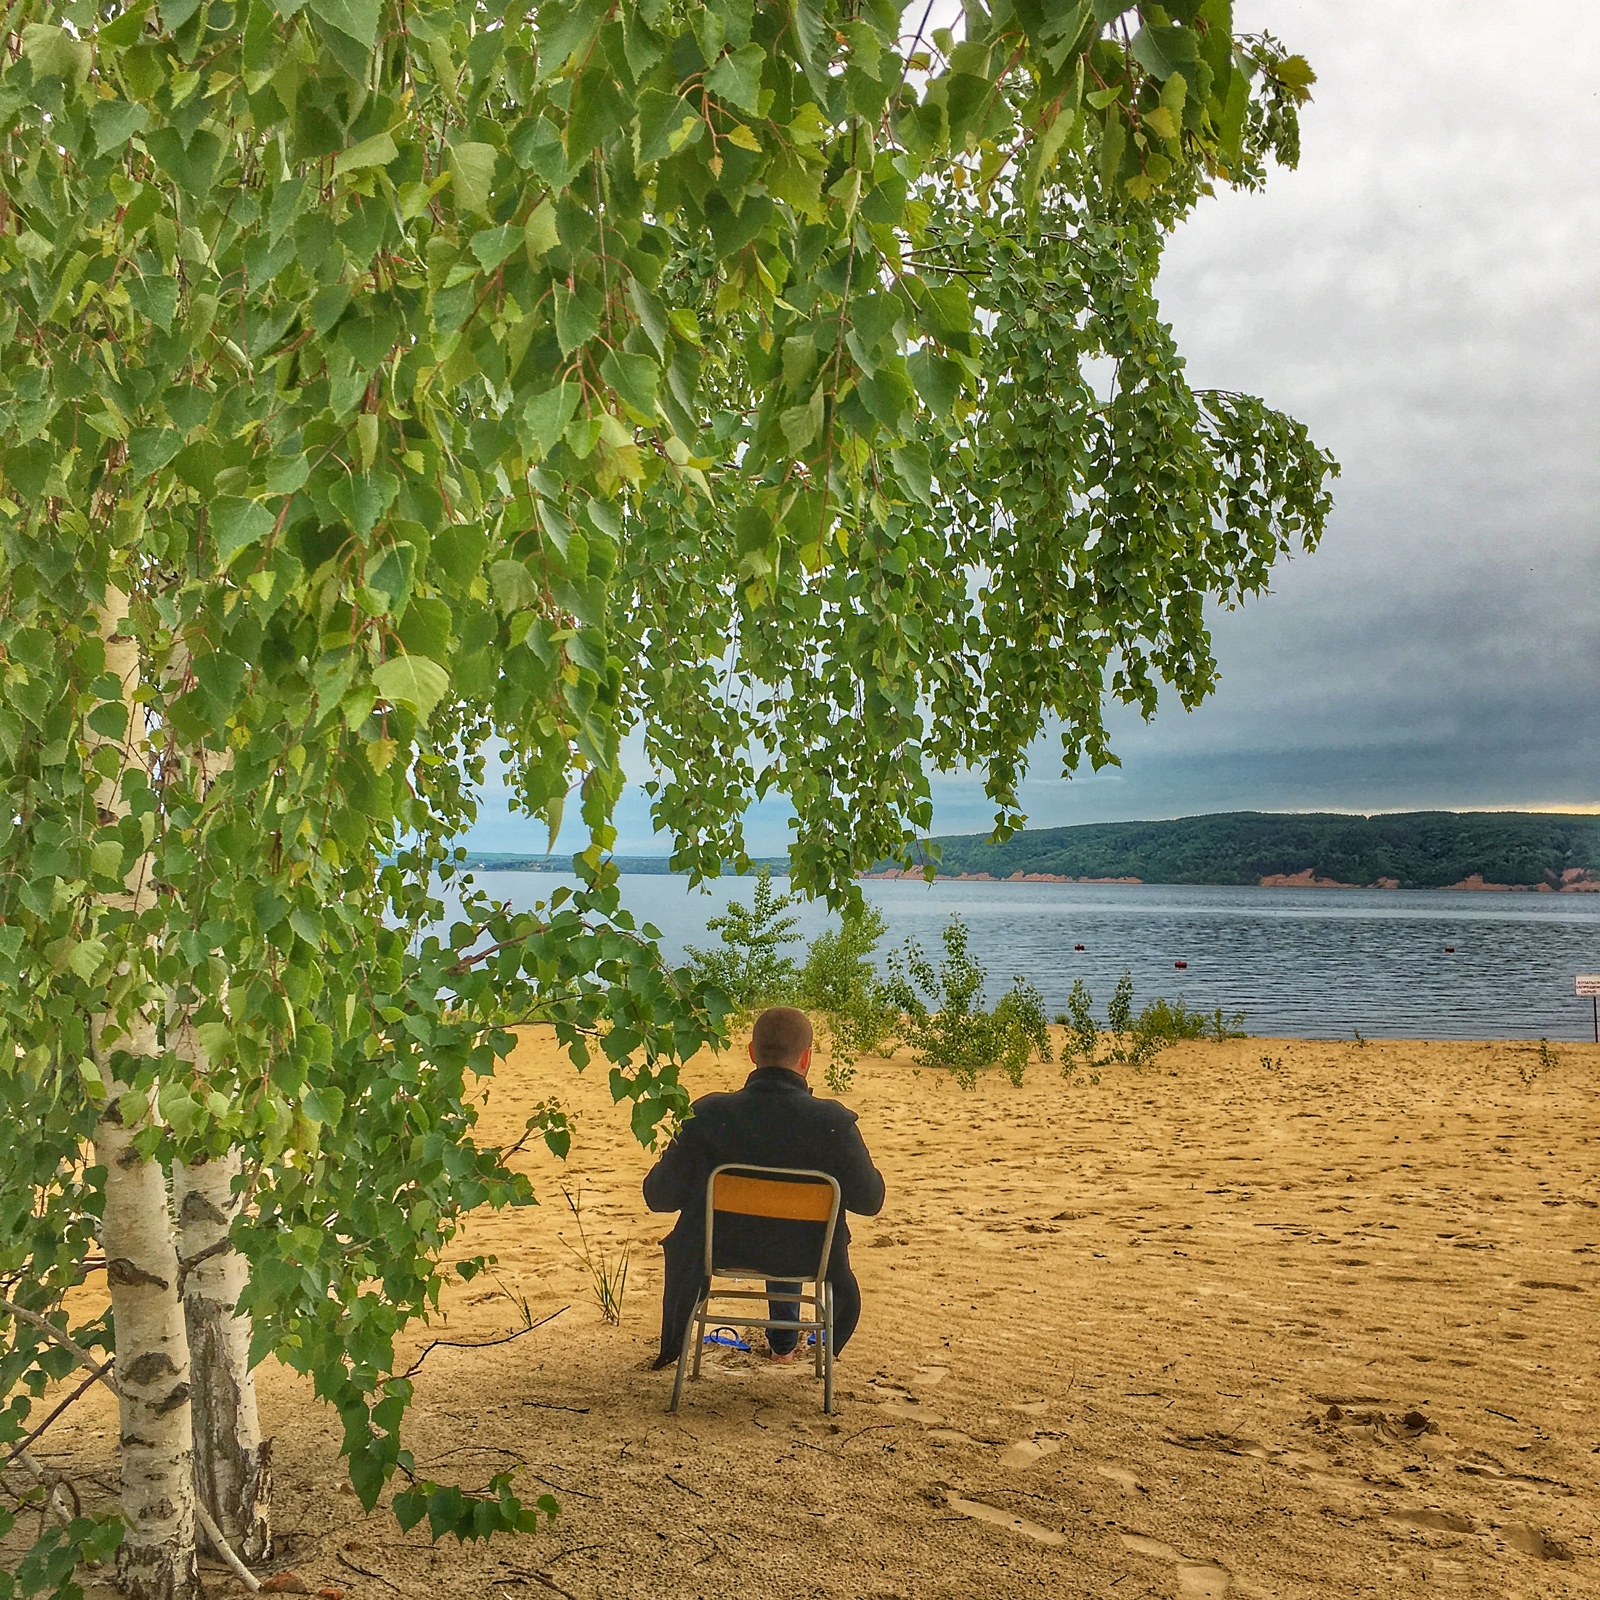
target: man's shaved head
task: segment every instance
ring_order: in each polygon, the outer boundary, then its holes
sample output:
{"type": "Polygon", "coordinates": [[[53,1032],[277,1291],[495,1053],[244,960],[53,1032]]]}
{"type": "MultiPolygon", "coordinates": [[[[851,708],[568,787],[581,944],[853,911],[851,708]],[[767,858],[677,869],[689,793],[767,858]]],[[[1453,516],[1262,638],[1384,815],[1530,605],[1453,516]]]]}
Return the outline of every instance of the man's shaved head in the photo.
{"type": "Polygon", "coordinates": [[[792,1007],[772,1007],[763,1011],[756,1019],[751,1040],[751,1055],[757,1067],[775,1067],[794,1070],[802,1057],[812,1044],[813,1034],[811,1023],[804,1013],[792,1007]]]}

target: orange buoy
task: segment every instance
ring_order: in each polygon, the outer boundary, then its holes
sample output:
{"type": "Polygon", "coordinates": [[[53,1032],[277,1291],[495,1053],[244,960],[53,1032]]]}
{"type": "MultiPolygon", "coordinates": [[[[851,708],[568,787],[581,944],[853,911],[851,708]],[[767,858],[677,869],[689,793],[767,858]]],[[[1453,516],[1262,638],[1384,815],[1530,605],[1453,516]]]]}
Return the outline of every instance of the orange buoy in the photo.
{"type": "Polygon", "coordinates": [[[1444,946],[1445,953],[1455,953],[1455,946],[1444,946]]]}
{"type": "Polygon", "coordinates": [[[1086,946],[1081,943],[1074,944],[1074,950],[1077,952],[1085,952],[1086,946]]]}
{"type": "Polygon", "coordinates": [[[1186,970],[1188,963],[1184,960],[1175,960],[1174,965],[1175,969],[1180,970],[1186,970]]]}

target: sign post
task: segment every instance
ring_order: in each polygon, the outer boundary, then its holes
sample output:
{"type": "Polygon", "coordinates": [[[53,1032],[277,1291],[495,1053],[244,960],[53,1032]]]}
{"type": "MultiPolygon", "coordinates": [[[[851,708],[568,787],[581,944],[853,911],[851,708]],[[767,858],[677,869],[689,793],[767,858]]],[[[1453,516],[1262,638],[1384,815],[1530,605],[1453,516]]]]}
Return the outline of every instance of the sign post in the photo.
{"type": "Polygon", "coordinates": [[[1594,1023],[1594,1039],[1596,1044],[1600,1044],[1600,974],[1577,974],[1575,992],[1579,997],[1587,995],[1591,998],[1594,1023]]]}

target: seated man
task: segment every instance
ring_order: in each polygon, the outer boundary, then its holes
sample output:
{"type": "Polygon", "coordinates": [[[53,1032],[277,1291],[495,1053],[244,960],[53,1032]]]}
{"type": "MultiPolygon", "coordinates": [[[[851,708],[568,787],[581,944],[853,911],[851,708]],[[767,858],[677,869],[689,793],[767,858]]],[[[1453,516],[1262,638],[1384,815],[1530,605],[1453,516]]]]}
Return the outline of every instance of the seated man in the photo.
{"type": "MultiPolygon", "coordinates": [[[[644,1196],[652,1212],[680,1211],[679,1220],[664,1242],[665,1278],[660,1355],[654,1365],[656,1371],[676,1363],[695,1306],[704,1287],[705,1200],[708,1177],[717,1166],[729,1163],[821,1170],[840,1182],[844,1210],[875,1216],[883,1206],[885,1189],[858,1130],[856,1115],[837,1101],[814,1098],[806,1080],[811,1063],[812,1027],[802,1011],[780,1006],[762,1012],[756,1020],[748,1053],[756,1068],[739,1092],[710,1094],[694,1102],[693,1113],[644,1180],[644,1196]]],[[[833,1289],[835,1351],[844,1348],[860,1319],[860,1293],[848,1261],[849,1230],[841,1214],[834,1237],[826,1276],[833,1289]]],[[[799,1294],[799,1284],[768,1282],[770,1314],[774,1319],[798,1317],[798,1303],[782,1297],[799,1294]]],[[[799,1340],[796,1329],[769,1329],[768,1342],[774,1360],[791,1360],[799,1340]]]]}

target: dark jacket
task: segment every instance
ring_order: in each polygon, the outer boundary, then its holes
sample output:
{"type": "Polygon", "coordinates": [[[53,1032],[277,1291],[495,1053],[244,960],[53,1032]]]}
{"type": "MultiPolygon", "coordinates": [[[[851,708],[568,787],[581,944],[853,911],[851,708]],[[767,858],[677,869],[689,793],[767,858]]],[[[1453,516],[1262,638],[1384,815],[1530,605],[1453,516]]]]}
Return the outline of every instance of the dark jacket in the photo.
{"type": "MultiPolygon", "coordinates": [[[[652,1211],[681,1213],[669,1239],[669,1247],[703,1249],[706,1185],[713,1168],[728,1163],[824,1170],[840,1182],[844,1209],[863,1215],[876,1215],[883,1207],[885,1188],[859,1133],[856,1114],[837,1101],[815,1098],[801,1075],[781,1068],[757,1068],[739,1092],[710,1094],[694,1102],[693,1113],[643,1182],[644,1198],[652,1211]]],[[[725,1231],[726,1214],[718,1214],[718,1260],[724,1262],[723,1240],[737,1253],[742,1231],[766,1262],[775,1247],[781,1255],[799,1253],[783,1270],[813,1270],[821,1240],[809,1245],[809,1266],[802,1267],[805,1225],[737,1219],[732,1237],[725,1231]]],[[[845,1264],[849,1232],[841,1215],[830,1259],[830,1271],[845,1264]]]]}

